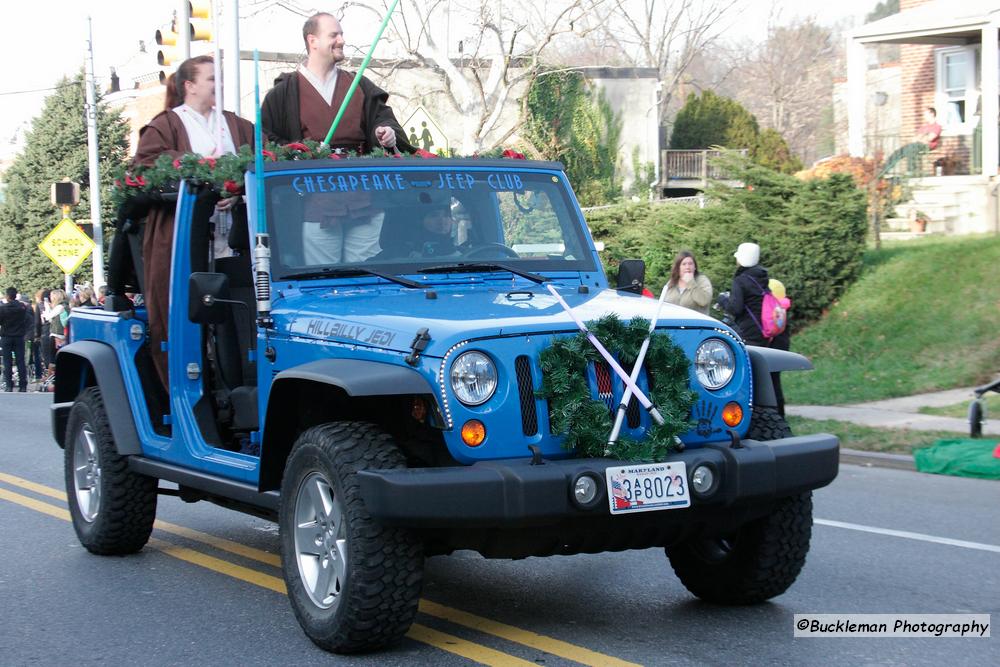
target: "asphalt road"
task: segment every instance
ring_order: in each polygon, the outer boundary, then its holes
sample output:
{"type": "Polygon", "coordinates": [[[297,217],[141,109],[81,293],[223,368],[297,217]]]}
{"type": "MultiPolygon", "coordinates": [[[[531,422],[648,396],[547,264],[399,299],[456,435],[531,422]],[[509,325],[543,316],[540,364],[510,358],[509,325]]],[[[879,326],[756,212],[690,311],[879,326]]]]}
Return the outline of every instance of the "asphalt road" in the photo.
{"type": "Polygon", "coordinates": [[[1000,663],[1000,630],[993,628],[991,639],[793,638],[794,613],[991,613],[993,622],[1000,620],[1000,483],[845,465],[833,485],[816,493],[812,547],[803,573],[789,592],[763,605],[739,608],[716,607],[696,601],[675,579],[661,550],[492,562],[469,552],[428,560],[421,614],[406,641],[378,655],[344,658],[320,652],[301,632],[285,599],[278,563],[278,540],[275,525],[203,503],[188,506],[175,498],[161,496],[153,542],[138,555],[123,558],[91,556],[79,544],[68,521],[63,486],[62,452],[49,437],[48,395],[0,395],[0,617],[0,663],[7,665],[189,665],[383,665],[542,664],[547,665],[686,664],[983,665],[1000,663]]]}

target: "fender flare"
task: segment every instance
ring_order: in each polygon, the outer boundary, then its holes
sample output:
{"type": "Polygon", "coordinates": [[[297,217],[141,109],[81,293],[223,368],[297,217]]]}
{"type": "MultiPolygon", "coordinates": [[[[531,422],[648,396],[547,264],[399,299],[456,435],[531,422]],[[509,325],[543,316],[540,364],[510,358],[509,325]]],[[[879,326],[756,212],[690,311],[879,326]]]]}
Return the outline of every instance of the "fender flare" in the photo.
{"type": "Polygon", "coordinates": [[[793,352],[771,348],[755,346],[746,346],[751,362],[753,381],[753,389],[754,405],[777,407],[777,401],[770,374],[775,372],[790,371],[812,370],[813,366],[810,360],[804,356],[793,352]]]}
{"type": "Polygon", "coordinates": [[[288,437],[289,424],[283,421],[283,417],[293,412],[286,404],[295,396],[294,388],[304,383],[319,384],[335,388],[350,398],[415,394],[436,396],[437,392],[424,376],[414,369],[390,363],[352,359],[322,359],[297,366],[279,373],[274,377],[269,392],[261,444],[260,482],[258,487],[261,491],[279,488],[285,462],[294,443],[288,437]]]}
{"type": "Polygon", "coordinates": [[[116,352],[111,345],[93,340],[85,340],[66,345],[58,351],[56,359],[56,375],[54,401],[51,410],[53,435],[58,445],[65,448],[66,429],[69,413],[77,395],[86,388],[95,385],[100,389],[109,423],[118,453],[122,455],[137,455],[142,453],[141,444],[116,352]]]}

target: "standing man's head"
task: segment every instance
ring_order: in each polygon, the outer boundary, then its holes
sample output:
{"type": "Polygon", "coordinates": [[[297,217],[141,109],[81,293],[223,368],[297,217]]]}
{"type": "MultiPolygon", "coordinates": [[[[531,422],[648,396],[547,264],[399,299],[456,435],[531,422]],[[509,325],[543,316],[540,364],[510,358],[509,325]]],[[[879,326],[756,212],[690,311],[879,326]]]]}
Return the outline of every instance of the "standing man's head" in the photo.
{"type": "Polygon", "coordinates": [[[166,106],[168,110],[176,107],[185,104],[204,114],[208,113],[215,105],[215,74],[213,57],[206,55],[186,59],[168,79],[166,84],[167,88],[166,106]]]}
{"type": "Polygon", "coordinates": [[[926,123],[931,123],[935,122],[936,118],[936,109],[933,107],[926,107],[924,114],[924,119],[926,123]]]}
{"type": "Polygon", "coordinates": [[[345,59],[344,49],[345,41],[340,23],[332,14],[322,12],[314,15],[307,20],[303,26],[303,38],[305,45],[308,64],[314,66],[322,66],[329,69],[345,59]]]}
{"type": "Polygon", "coordinates": [[[5,292],[8,302],[12,302],[17,300],[17,295],[18,293],[16,288],[12,287],[8,287],[5,292]]]}

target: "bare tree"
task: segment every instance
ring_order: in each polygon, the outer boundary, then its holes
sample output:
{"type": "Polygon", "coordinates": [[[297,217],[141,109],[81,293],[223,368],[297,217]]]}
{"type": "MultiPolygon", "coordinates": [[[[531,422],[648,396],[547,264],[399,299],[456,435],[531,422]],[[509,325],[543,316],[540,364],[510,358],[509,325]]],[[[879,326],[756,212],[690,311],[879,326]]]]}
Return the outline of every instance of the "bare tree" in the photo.
{"type": "Polygon", "coordinates": [[[661,123],[667,118],[672,99],[677,92],[686,71],[698,55],[708,49],[727,29],[726,17],[737,4],[736,0],[682,0],[671,2],[663,0],[608,0],[592,6],[591,15],[593,24],[600,27],[606,43],[620,53],[634,66],[657,68],[663,87],[660,100],[660,113],[661,123]]]}
{"type": "MultiPolygon", "coordinates": [[[[444,95],[463,124],[462,151],[469,153],[502,144],[516,131],[523,108],[520,94],[541,71],[548,54],[562,38],[582,32],[584,13],[594,0],[563,0],[558,2],[534,3],[529,0],[425,0],[401,3],[392,20],[393,31],[386,38],[398,48],[409,62],[416,62],[432,70],[438,77],[439,86],[422,93],[444,95]]],[[[389,3],[382,0],[371,2],[350,2],[343,7],[366,7],[376,14],[385,12],[389,3]]]]}
{"type": "Polygon", "coordinates": [[[817,157],[819,136],[823,129],[824,120],[830,121],[829,114],[825,113],[832,104],[833,75],[837,52],[830,30],[819,25],[813,19],[801,19],[785,25],[777,25],[778,15],[772,15],[766,40],[748,49],[730,82],[734,87],[733,96],[746,106],[764,126],[773,128],[783,135],[793,151],[809,163],[817,157]]]}

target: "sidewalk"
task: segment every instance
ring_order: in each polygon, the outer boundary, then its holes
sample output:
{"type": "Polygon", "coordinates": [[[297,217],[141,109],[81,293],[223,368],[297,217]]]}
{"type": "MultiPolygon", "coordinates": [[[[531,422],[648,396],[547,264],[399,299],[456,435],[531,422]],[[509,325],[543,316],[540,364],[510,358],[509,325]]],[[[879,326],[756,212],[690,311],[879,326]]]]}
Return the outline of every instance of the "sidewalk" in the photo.
{"type": "MultiPolygon", "coordinates": [[[[944,391],[886,400],[840,406],[787,405],[786,414],[813,419],[825,419],[849,422],[872,427],[935,431],[950,431],[968,436],[969,426],[967,419],[920,414],[916,412],[922,407],[940,407],[970,402],[974,399],[973,388],[944,391]]],[[[983,436],[1000,436],[1000,419],[988,419],[983,422],[983,436]]]]}

